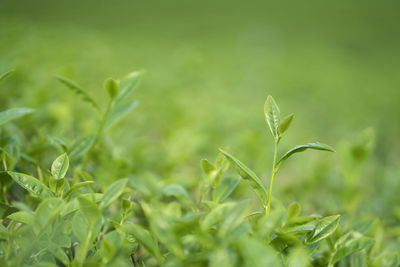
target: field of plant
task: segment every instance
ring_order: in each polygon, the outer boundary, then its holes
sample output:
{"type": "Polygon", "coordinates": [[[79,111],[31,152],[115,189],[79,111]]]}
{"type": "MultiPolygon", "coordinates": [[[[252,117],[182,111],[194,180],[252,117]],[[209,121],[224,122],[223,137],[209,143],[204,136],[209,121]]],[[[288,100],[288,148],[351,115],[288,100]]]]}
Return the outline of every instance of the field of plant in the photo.
{"type": "Polygon", "coordinates": [[[400,89],[400,66],[399,3],[391,0],[357,3],[349,1],[276,3],[269,1],[156,1],[21,1],[3,0],[0,7],[0,266],[141,266],[168,266],[387,267],[400,267],[400,89]]]}

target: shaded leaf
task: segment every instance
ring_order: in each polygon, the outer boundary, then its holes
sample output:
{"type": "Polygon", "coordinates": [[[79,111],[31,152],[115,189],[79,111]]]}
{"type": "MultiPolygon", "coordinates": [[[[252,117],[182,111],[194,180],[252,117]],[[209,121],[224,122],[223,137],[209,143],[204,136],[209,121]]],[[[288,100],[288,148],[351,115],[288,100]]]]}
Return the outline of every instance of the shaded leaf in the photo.
{"type": "Polygon", "coordinates": [[[226,157],[234,166],[237,171],[242,178],[249,182],[250,185],[259,197],[264,206],[266,206],[267,202],[267,193],[261,181],[253,171],[252,171],[245,165],[240,161],[228,153],[222,150],[220,150],[226,157]]]}
{"type": "Polygon", "coordinates": [[[222,179],[221,183],[216,187],[215,201],[219,202],[223,202],[233,191],[236,187],[237,186],[241,179],[240,177],[229,177],[222,179]]]}
{"type": "Polygon", "coordinates": [[[0,75],[0,82],[1,82],[9,76],[15,71],[13,70],[9,70],[11,71],[8,71],[0,75]]]}
{"type": "Polygon", "coordinates": [[[353,238],[347,241],[336,248],[332,256],[331,260],[331,264],[334,264],[343,258],[349,255],[371,246],[375,243],[375,240],[372,238],[361,236],[357,238],[353,238]]]}
{"type": "Polygon", "coordinates": [[[69,151],[69,156],[71,160],[74,160],[78,158],[87,151],[89,150],[93,143],[95,139],[95,137],[94,135],[90,135],[79,139],[74,143],[69,151]]]}

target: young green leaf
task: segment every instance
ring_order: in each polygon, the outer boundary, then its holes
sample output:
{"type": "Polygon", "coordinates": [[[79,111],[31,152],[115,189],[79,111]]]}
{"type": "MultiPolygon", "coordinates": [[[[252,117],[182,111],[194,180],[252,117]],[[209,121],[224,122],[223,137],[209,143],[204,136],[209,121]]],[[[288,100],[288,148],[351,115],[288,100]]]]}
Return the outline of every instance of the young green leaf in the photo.
{"type": "Polygon", "coordinates": [[[11,71],[7,71],[7,72],[0,75],[0,82],[1,82],[9,76],[15,71],[13,70],[9,70],[11,71]]]}
{"type": "Polygon", "coordinates": [[[305,243],[308,244],[312,244],[320,241],[328,237],[332,234],[333,234],[337,227],[339,223],[340,215],[333,215],[335,216],[330,216],[322,218],[318,220],[314,229],[311,233],[306,236],[305,243]]]}
{"type": "Polygon", "coordinates": [[[87,94],[85,90],[78,85],[72,81],[68,79],[61,76],[56,75],[55,78],[65,85],[72,91],[76,94],[82,97],[83,100],[91,105],[97,112],[101,112],[101,110],[97,103],[87,94]]]}
{"type": "Polygon", "coordinates": [[[65,153],[64,153],[55,159],[51,167],[51,172],[54,178],[59,179],[64,178],[68,170],[69,164],[69,159],[67,154],[65,153]]]}
{"type": "Polygon", "coordinates": [[[256,193],[260,199],[264,206],[266,206],[267,202],[267,193],[261,181],[254,172],[250,170],[247,166],[233,156],[226,152],[220,149],[220,150],[225,156],[234,166],[237,171],[242,178],[249,182],[250,185],[256,193]]]}
{"type": "Polygon", "coordinates": [[[308,149],[320,150],[324,151],[335,152],[335,150],[331,147],[325,144],[320,143],[316,142],[317,143],[308,143],[303,145],[299,145],[293,148],[284,154],[277,163],[277,165],[280,165],[292,155],[296,153],[302,152],[308,149]]]}
{"type": "Polygon", "coordinates": [[[189,194],[186,190],[186,189],[179,185],[173,184],[172,184],[164,187],[162,192],[163,192],[164,195],[168,197],[172,196],[175,197],[182,202],[187,203],[191,203],[193,202],[189,194]]]}
{"type": "Polygon", "coordinates": [[[299,203],[295,202],[293,203],[291,203],[288,208],[288,218],[291,218],[296,217],[300,214],[301,208],[299,203]]]}
{"type": "Polygon", "coordinates": [[[90,135],[77,140],[72,146],[69,152],[69,156],[71,160],[72,161],[79,158],[80,156],[90,149],[95,139],[95,136],[91,135],[90,135]]]}
{"type": "Polygon", "coordinates": [[[221,183],[216,187],[215,200],[215,201],[219,202],[223,202],[233,191],[236,187],[240,181],[242,179],[239,177],[228,177],[223,179],[222,179],[221,183]]]}
{"type": "Polygon", "coordinates": [[[127,178],[123,179],[120,179],[113,183],[106,189],[102,198],[100,201],[99,205],[100,209],[103,209],[107,207],[120,196],[123,192],[127,184],[128,180],[127,178]]]}
{"type": "Polygon", "coordinates": [[[6,123],[7,122],[15,119],[30,113],[34,112],[34,110],[29,108],[12,108],[14,109],[10,109],[0,112],[0,126],[6,123]]]}
{"type": "Polygon", "coordinates": [[[120,83],[120,88],[118,97],[115,100],[115,102],[118,102],[122,100],[126,97],[136,88],[140,81],[142,74],[142,72],[132,72],[123,78],[120,83]]]}
{"type": "Polygon", "coordinates": [[[84,186],[89,185],[95,183],[92,181],[84,181],[86,182],[81,182],[73,185],[66,193],[63,197],[65,198],[63,199],[65,199],[70,196],[73,192],[80,188],[84,186]]]}
{"type": "Polygon", "coordinates": [[[15,221],[27,224],[33,224],[35,219],[35,215],[29,212],[25,211],[20,211],[13,213],[7,216],[7,218],[8,218],[15,221]]]}
{"type": "Polygon", "coordinates": [[[147,250],[161,262],[163,261],[163,257],[161,254],[156,242],[153,239],[150,234],[146,229],[141,226],[137,224],[125,224],[123,225],[122,226],[122,230],[126,233],[133,235],[142,246],[147,250]]]}
{"type": "Polygon", "coordinates": [[[119,121],[138,105],[138,101],[130,101],[130,102],[119,104],[113,107],[113,108],[107,115],[105,119],[103,128],[106,130],[115,124],[119,121]]]}
{"type": "Polygon", "coordinates": [[[111,99],[115,99],[117,97],[119,88],[119,83],[115,80],[111,78],[110,78],[106,80],[105,79],[104,87],[108,94],[111,99]]]}
{"type": "Polygon", "coordinates": [[[282,136],[285,131],[286,133],[286,131],[290,126],[294,116],[294,114],[289,114],[291,115],[286,116],[281,122],[279,125],[278,129],[279,131],[279,135],[282,136]]]}
{"type": "Polygon", "coordinates": [[[45,185],[37,179],[31,176],[26,174],[8,171],[7,174],[16,182],[21,186],[33,194],[43,199],[50,197],[53,197],[54,195],[50,189],[45,185]]]}
{"type": "Polygon", "coordinates": [[[266,101],[264,105],[264,112],[266,121],[272,134],[275,139],[279,139],[279,126],[281,121],[279,108],[278,107],[275,101],[272,96],[268,96],[266,101]]]}
{"type": "Polygon", "coordinates": [[[340,260],[345,257],[349,255],[371,246],[374,245],[375,241],[373,238],[366,237],[362,236],[359,237],[350,239],[350,240],[342,244],[336,249],[335,250],[330,261],[331,264],[333,265],[340,260]]]}

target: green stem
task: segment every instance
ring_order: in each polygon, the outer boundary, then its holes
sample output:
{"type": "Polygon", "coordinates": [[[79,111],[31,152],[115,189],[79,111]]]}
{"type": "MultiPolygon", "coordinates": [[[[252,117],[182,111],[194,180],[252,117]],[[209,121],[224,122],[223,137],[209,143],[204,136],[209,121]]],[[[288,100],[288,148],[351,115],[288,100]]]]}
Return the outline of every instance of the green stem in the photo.
{"type": "Polygon", "coordinates": [[[279,140],[275,138],[274,154],[273,158],[272,169],[271,173],[269,189],[267,199],[267,205],[265,209],[266,215],[268,215],[270,211],[271,205],[272,190],[273,186],[274,180],[275,175],[278,170],[276,163],[277,158],[278,146],[279,140]]]}

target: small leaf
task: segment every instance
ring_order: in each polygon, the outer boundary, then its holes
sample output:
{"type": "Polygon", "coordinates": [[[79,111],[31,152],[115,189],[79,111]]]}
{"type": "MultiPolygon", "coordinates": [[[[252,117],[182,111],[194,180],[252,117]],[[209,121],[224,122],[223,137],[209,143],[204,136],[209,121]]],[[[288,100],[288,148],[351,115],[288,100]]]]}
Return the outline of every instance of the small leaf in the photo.
{"type": "Polygon", "coordinates": [[[299,203],[295,202],[293,203],[291,203],[288,208],[288,218],[291,218],[296,217],[300,214],[301,208],[299,203]]]}
{"type": "Polygon", "coordinates": [[[316,142],[317,143],[308,143],[303,145],[299,145],[293,148],[284,154],[281,158],[277,163],[278,164],[276,165],[281,164],[292,155],[296,153],[302,152],[308,149],[320,150],[324,151],[335,152],[335,150],[331,147],[325,144],[320,143],[316,142]]]}
{"type": "Polygon", "coordinates": [[[267,193],[261,181],[253,171],[252,171],[245,165],[240,161],[228,153],[222,150],[220,150],[233,165],[243,179],[247,180],[260,199],[264,206],[268,205],[267,204],[267,193]]]}
{"type": "Polygon", "coordinates": [[[11,71],[7,71],[7,72],[0,75],[0,82],[1,82],[6,78],[11,75],[14,71],[15,70],[9,70],[11,71]]]}
{"type": "Polygon", "coordinates": [[[279,131],[279,135],[282,136],[285,131],[286,133],[286,131],[290,126],[294,116],[294,114],[289,114],[291,115],[286,116],[281,122],[279,125],[278,129],[279,131]]]}
{"type": "Polygon", "coordinates": [[[51,172],[54,178],[59,179],[64,178],[68,170],[69,164],[69,159],[67,154],[65,153],[64,153],[58,157],[57,158],[53,163],[51,167],[51,172]]]}
{"type": "Polygon", "coordinates": [[[43,199],[50,197],[53,197],[54,195],[51,190],[37,179],[31,176],[26,174],[8,171],[7,173],[9,174],[11,178],[15,181],[21,186],[33,194],[43,199]]]}
{"type": "Polygon", "coordinates": [[[78,158],[87,151],[89,150],[93,143],[95,139],[95,136],[91,135],[90,135],[77,140],[72,146],[69,152],[69,156],[71,160],[72,161],[78,158]]]}
{"type": "Polygon", "coordinates": [[[89,185],[95,183],[92,181],[87,181],[79,183],[73,185],[67,192],[64,196],[64,198],[66,198],[70,195],[75,191],[80,188],[84,186],[89,185]]]}
{"type": "Polygon", "coordinates": [[[264,112],[266,121],[272,134],[275,139],[279,139],[279,126],[281,121],[279,108],[278,107],[275,101],[272,96],[268,96],[266,101],[264,105],[264,112]]]}
{"type": "Polygon", "coordinates": [[[337,227],[339,223],[339,221],[340,215],[335,215],[333,216],[325,217],[318,220],[314,229],[310,234],[306,236],[305,243],[308,244],[312,244],[320,241],[326,238],[332,234],[333,234],[337,227]]]}
{"type": "Polygon", "coordinates": [[[334,264],[343,258],[349,255],[371,246],[374,245],[375,241],[373,238],[366,237],[360,236],[361,237],[351,239],[344,243],[339,246],[334,252],[332,256],[331,263],[332,264],[334,264]]]}
{"type": "Polygon", "coordinates": [[[138,105],[138,101],[130,101],[130,102],[119,104],[117,105],[110,111],[105,119],[104,125],[104,129],[108,129],[119,121],[138,105]]]}
{"type": "Polygon", "coordinates": [[[126,178],[117,181],[113,183],[106,189],[102,198],[100,201],[99,205],[100,209],[103,209],[107,207],[120,196],[123,192],[125,188],[128,181],[128,179],[126,178]]]}
{"type": "Polygon", "coordinates": [[[118,102],[122,100],[130,94],[137,86],[139,82],[142,75],[142,72],[132,72],[122,79],[120,83],[120,87],[119,94],[115,101],[116,102],[118,102]]]}
{"type": "Polygon", "coordinates": [[[186,189],[179,185],[173,184],[169,185],[168,185],[163,188],[163,194],[168,197],[172,196],[175,197],[182,202],[191,203],[193,202],[190,196],[186,190],[186,189]]]}
{"type": "Polygon", "coordinates": [[[147,250],[158,259],[159,263],[163,261],[163,258],[160,252],[156,242],[153,239],[150,234],[146,229],[141,226],[137,224],[125,224],[122,226],[122,230],[126,233],[133,235],[138,242],[147,250]]]}
{"type": "Polygon", "coordinates": [[[209,175],[210,175],[210,173],[216,170],[216,166],[206,159],[202,159],[200,162],[200,164],[204,173],[204,174],[209,175]]]}
{"type": "Polygon", "coordinates": [[[56,75],[55,78],[65,85],[76,94],[81,96],[83,100],[91,105],[97,112],[101,112],[101,110],[96,102],[86,93],[84,89],[83,89],[78,85],[72,81],[66,78],[59,76],[56,75]]]}
{"type": "Polygon", "coordinates": [[[105,79],[104,87],[108,94],[111,99],[115,99],[117,97],[119,88],[119,83],[115,80],[111,78],[110,78],[106,80],[105,79]]]}
{"type": "Polygon", "coordinates": [[[240,177],[229,177],[222,179],[221,183],[216,187],[215,201],[219,202],[223,202],[233,191],[236,187],[237,186],[241,179],[240,177]]]}
{"type": "Polygon", "coordinates": [[[34,110],[29,108],[12,108],[14,109],[10,109],[0,112],[0,126],[6,123],[7,122],[15,119],[30,113],[34,112],[34,110]]]}
{"type": "Polygon", "coordinates": [[[34,214],[30,213],[26,211],[20,211],[13,213],[6,217],[8,218],[15,221],[27,224],[33,224],[35,219],[35,218],[34,214]]]}

